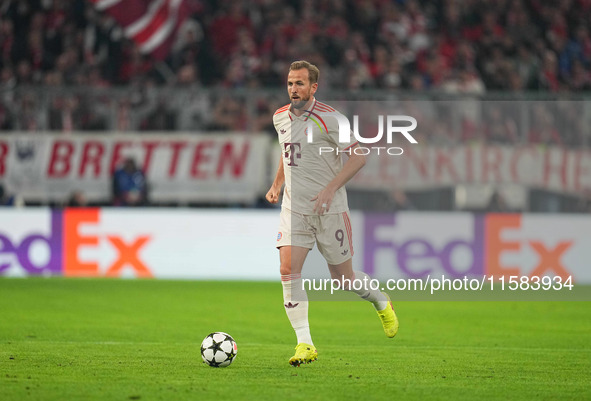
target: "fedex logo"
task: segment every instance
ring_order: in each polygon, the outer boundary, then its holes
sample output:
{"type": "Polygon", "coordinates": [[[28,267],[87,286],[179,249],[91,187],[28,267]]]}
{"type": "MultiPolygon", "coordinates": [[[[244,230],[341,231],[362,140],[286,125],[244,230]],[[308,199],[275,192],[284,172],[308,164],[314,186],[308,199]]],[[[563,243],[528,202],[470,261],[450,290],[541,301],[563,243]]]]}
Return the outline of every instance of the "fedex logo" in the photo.
{"type": "MultiPolygon", "coordinates": [[[[559,276],[565,279],[570,276],[576,277],[574,271],[585,270],[585,265],[580,265],[585,249],[576,246],[576,241],[568,236],[573,230],[573,223],[564,223],[564,230],[549,221],[547,217],[536,217],[513,214],[494,214],[483,216],[462,216],[472,220],[469,231],[446,224],[441,216],[418,215],[404,216],[391,214],[383,215],[371,215],[365,215],[364,268],[370,274],[377,270],[377,258],[379,254],[385,252],[390,255],[395,265],[387,268],[396,270],[411,278],[423,278],[430,274],[444,274],[448,277],[460,278],[466,276],[559,276]],[[413,226],[420,226],[414,235],[406,232],[413,226]],[[397,224],[397,219],[404,220],[404,224],[397,224]]],[[[581,229],[585,230],[587,222],[581,222],[581,229]]]]}
{"type": "Polygon", "coordinates": [[[524,216],[515,214],[499,215],[492,214],[485,217],[486,223],[486,247],[485,251],[486,269],[486,274],[497,277],[515,275],[544,276],[544,275],[559,276],[565,280],[573,274],[567,266],[567,257],[574,244],[574,240],[568,238],[573,228],[568,228],[562,231],[559,227],[545,223],[545,227],[540,227],[533,219],[531,227],[523,227],[524,216]],[[542,240],[539,235],[545,235],[554,238],[542,240]],[[512,259],[514,262],[505,262],[504,259],[512,259]]]}
{"type": "Polygon", "coordinates": [[[126,240],[118,235],[83,234],[82,227],[95,226],[100,225],[100,210],[92,208],[87,209],[79,209],[53,210],[50,215],[50,227],[49,234],[31,233],[25,234],[22,240],[11,238],[0,230],[0,274],[7,274],[10,269],[22,268],[28,275],[38,275],[45,274],[56,275],[61,273],[65,276],[100,276],[115,277],[120,276],[125,269],[131,269],[137,277],[153,277],[152,273],[140,257],[140,251],[150,242],[150,236],[140,235],[131,240],[126,240]],[[91,249],[97,249],[100,241],[104,241],[108,244],[115,256],[114,260],[101,270],[98,261],[81,259],[81,252],[91,249]]]}
{"type": "Polygon", "coordinates": [[[9,269],[15,269],[20,266],[27,275],[40,275],[44,274],[55,275],[61,274],[62,266],[62,221],[61,212],[52,214],[50,220],[49,234],[42,233],[37,230],[33,232],[28,231],[20,238],[15,238],[14,235],[9,235],[3,230],[9,226],[15,225],[6,218],[2,218],[3,224],[0,228],[0,275],[12,273],[9,269]]]}
{"type": "MultiPolygon", "coordinates": [[[[396,221],[400,215],[388,214],[371,214],[365,216],[364,270],[371,275],[376,269],[378,252],[384,251],[391,254],[395,264],[394,268],[401,271],[406,276],[412,278],[419,278],[436,273],[444,274],[448,277],[460,277],[480,274],[483,270],[482,258],[483,234],[479,222],[473,226],[473,232],[468,235],[469,239],[447,236],[444,241],[436,244],[422,228],[417,230],[417,234],[405,234],[404,228],[400,229],[400,235],[393,235],[394,231],[398,234],[396,221]],[[463,263],[458,263],[458,255],[463,255],[463,263]],[[384,229],[388,229],[388,235],[379,235],[384,229]]],[[[413,222],[411,220],[406,222],[405,226],[413,222]]],[[[434,228],[438,222],[433,222],[434,228]]],[[[425,218],[417,215],[418,219],[425,218]]]]}

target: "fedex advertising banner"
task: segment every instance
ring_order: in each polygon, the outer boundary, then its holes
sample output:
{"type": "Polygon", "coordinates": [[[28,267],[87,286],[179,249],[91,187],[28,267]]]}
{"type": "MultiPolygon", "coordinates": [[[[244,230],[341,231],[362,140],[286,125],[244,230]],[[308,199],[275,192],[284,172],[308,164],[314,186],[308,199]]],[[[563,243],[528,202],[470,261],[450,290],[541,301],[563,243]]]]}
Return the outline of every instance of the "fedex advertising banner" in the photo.
{"type": "Polygon", "coordinates": [[[150,198],[155,201],[189,201],[252,202],[261,193],[265,184],[269,138],[261,135],[227,134],[205,135],[173,135],[166,133],[157,134],[125,135],[99,134],[70,135],[31,134],[23,133],[3,136],[0,140],[0,179],[10,192],[17,193],[25,198],[45,200],[64,201],[70,192],[81,189],[90,201],[108,201],[111,196],[111,178],[114,171],[126,157],[133,157],[140,168],[145,172],[150,188],[150,198]]]}
{"type": "Polygon", "coordinates": [[[229,211],[174,209],[104,209],[94,208],[57,210],[29,209],[0,209],[0,276],[55,275],[86,277],[107,277],[231,279],[270,280],[278,277],[278,259],[274,246],[277,228],[277,217],[274,213],[229,211]]]}
{"type": "MultiPolygon", "coordinates": [[[[0,276],[52,275],[100,277],[132,277],[147,278],[276,280],[279,276],[279,260],[275,242],[279,221],[279,210],[225,210],[97,208],[56,210],[27,208],[23,209],[0,209],[0,276]]],[[[474,215],[466,213],[423,213],[367,214],[352,212],[355,269],[363,269],[373,277],[381,280],[443,276],[451,278],[494,276],[549,276],[570,277],[577,283],[591,283],[591,215],[563,215],[505,214],[474,215]]],[[[306,261],[305,272],[326,272],[326,263],[315,248],[306,261]]]]}
{"type": "Polygon", "coordinates": [[[565,279],[569,276],[579,283],[591,283],[591,216],[571,215],[503,214],[475,215],[464,213],[399,213],[395,214],[367,214],[363,218],[362,253],[357,261],[364,266],[365,271],[379,279],[386,280],[392,278],[421,278],[444,275],[451,278],[493,276],[497,278],[503,276],[559,276],[565,279]]]}

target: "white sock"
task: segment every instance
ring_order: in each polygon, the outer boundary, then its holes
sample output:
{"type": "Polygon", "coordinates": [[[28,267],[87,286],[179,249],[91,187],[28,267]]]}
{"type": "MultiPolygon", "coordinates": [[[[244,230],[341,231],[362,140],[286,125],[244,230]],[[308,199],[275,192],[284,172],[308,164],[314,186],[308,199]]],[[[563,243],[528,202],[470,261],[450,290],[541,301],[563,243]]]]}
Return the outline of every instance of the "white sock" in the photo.
{"type": "Polygon", "coordinates": [[[373,289],[369,288],[369,282],[371,279],[371,277],[365,273],[360,271],[354,271],[354,278],[359,281],[367,283],[367,286],[363,286],[361,289],[357,290],[353,288],[350,290],[362,298],[372,303],[376,310],[379,311],[384,310],[388,305],[388,301],[385,295],[377,289],[373,289]]]}
{"type": "Polygon", "coordinates": [[[281,280],[283,288],[284,308],[297,337],[297,343],[305,343],[313,346],[308,319],[308,300],[306,291],[302,286],[301,274],[294,274],[290,275],[281,275],[281,280]]]}

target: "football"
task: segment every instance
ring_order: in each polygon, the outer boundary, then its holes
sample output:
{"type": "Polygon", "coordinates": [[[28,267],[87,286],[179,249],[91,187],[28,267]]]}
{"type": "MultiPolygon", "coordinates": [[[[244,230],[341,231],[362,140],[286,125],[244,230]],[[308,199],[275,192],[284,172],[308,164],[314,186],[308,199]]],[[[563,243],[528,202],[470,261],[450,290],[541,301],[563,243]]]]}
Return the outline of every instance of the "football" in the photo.
{"type": "Polygon", "coordinates": [[[222,332],[215,332],[206,336],[201,345],[201,355],[204,362],[205,363],[212,367],[228,367],[233,361],[237,354],[237,345],[233,338],[229,334],[222,332]]]}

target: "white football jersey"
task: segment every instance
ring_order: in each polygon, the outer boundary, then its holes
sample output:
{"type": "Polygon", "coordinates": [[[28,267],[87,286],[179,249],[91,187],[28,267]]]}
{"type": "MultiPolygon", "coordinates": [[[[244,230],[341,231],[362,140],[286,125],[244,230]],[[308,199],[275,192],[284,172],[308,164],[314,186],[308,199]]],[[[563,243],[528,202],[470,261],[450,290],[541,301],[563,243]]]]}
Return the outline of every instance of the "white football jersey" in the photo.
{"type": "MultiPolygon", "coordinates": [[[[350,151],[357,143],[352,135],[348,135],[347,141],[339,142],[339,126],[336,116],[345,117],[331,107],[314,99],[311,107],[298,117],[291,112],[291,104],[281,107],[274,113],[273,120],[274,126],[277,132],[282,154],[285,178],[285,187],[283,195],[282,207],[286,208],[294,212],[306,215],[314,214],[313,210],[315,202],[311,200],[343,169],[342,151],[350,151]]],[[[340,213],[348,210],[346,190],[344,186],[336,191],[328,214],[340,213]]]]}

